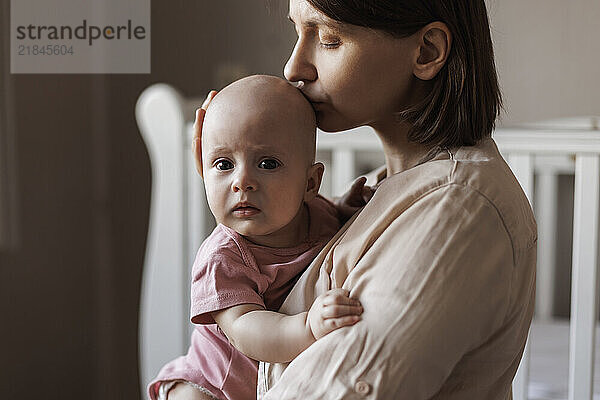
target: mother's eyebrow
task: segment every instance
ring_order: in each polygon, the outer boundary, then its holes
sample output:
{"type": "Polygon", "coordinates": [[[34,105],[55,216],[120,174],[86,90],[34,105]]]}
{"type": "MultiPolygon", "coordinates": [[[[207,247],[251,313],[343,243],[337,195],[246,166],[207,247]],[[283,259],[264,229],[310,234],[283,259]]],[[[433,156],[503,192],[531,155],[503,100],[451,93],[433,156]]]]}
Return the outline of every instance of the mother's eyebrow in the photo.
{"type": "MultiPolygon", "coordinates": [[[[331,28],[340,30],[344,26],[341,22],[317,16],[309,18],[302,22],[302,25],[311,28],[317,27],[321,25],[324,25],[331,28]]],[[[289,13],[287,17],[292,23],[297,24],[293,19],[289,13]]]]}

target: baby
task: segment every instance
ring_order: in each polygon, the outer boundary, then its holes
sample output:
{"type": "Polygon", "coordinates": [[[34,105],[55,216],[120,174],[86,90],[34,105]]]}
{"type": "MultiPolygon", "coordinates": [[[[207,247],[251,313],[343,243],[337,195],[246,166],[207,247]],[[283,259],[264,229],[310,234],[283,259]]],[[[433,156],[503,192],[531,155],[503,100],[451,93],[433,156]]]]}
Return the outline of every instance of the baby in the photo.
{"type": "MultiPolygon", "coordinates": [[[[317,298],[308,312],[294,315],[276,313],[299,276],[340,227],[339,212],[333,204],[318,194],[324,167],[315,161],[316,126],[314,112],[302,93],[282,79],[266,76],[252,76],[235,82],[224,89],[213,99],[206,113],[202,130],[202,172],[209,206],[219,224],[200,247],[193,268],[191,319],[196,324],[189,353],[166,365],[150,388],[151,398],[156,398],[161,381],[186,381],[192,384],[209,399],[246,400],[256,397],[257,361],[289,362],[316,340],[334,330],[358,322],[363,309],[359,302],[348,297],[348,292],[342,289],[334,289],[317,298]]],[[[171,384],[162,385],[162,396],[166,395],[171,384]]]]}

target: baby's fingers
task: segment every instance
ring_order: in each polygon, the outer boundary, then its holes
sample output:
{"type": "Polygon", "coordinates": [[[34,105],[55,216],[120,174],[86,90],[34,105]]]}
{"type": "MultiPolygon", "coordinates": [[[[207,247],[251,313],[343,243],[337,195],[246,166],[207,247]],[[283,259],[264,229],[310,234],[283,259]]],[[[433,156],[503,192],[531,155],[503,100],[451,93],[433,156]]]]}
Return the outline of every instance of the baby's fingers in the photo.
{"type": "Polygon", "coordinates": [[[324,324],[328,332],[328,333],[342,327],[349,326],[353,325],[360,321],[361,317],[354,315],[350,315],[352,316],[347,316],[335,318],[328,319],[324,321],[324,324]]]}
{"type": "Polygon", "coordinates": [[[324,306],[321,314],[323,319],[335,318],[349,316],[358,316],[363,313],[363,309],[361,305],[351,304],[353,305],[334,305],[324,306]]]}
{"type": "Polygon", "coordinates": [[[360,303],[357,299],[349,298],[349,291],[345,289],[340,288],[336,288],[331,290],[327,292],[323,299],[323,304],[327,306],[328,305],[360,305],[360,303]]]}

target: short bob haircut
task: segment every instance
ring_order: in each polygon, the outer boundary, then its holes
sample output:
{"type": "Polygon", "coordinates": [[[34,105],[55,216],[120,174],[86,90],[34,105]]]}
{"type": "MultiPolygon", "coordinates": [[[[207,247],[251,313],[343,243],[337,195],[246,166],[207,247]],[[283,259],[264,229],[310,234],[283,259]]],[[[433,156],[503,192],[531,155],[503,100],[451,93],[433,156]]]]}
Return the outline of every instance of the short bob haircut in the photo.
{"type": "Polygon", "coordinates": [[[432,81],[432,89],[423,101],[409,109],[400,112],[399,117],[412,125],[408,139],[415,142],[446,147],[472,145],[491,135],[502,106],[502,99],[499,87],[487,12],[484,0],[306,0],[316,9],[333,20],[383,31],[395,37],[408,37],[432,22],[438,21],[445,23],[453,36],[452,47],[445,66],[432,81]]]}

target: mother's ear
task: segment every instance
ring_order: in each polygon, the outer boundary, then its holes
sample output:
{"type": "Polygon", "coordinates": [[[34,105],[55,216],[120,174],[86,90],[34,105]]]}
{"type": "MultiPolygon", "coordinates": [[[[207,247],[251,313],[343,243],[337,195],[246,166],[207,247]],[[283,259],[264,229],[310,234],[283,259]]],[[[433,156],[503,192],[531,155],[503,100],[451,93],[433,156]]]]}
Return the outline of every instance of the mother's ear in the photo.
{"type": "Polygon", "coordinates": [[[312,164],[308,172],[306,191],[304,195],[304,201],[307,202],[315,198],[318,194],[320,187],[324,170],[324,165],[319,162],[312,164]]]}
{"type": "Polygon", "coordinates": [[[434,78],[444,66],[451,50],[452,42],[452,35],[446,24],[442,22],[437,21],[429,24],[424,27],[416,33],[416,37],[419,42],[413,72],[416,77],[422,80],[430,80],[434,78]]]}

